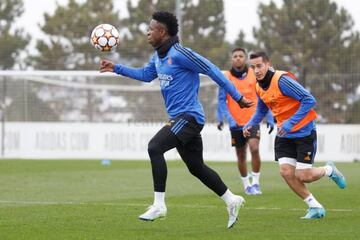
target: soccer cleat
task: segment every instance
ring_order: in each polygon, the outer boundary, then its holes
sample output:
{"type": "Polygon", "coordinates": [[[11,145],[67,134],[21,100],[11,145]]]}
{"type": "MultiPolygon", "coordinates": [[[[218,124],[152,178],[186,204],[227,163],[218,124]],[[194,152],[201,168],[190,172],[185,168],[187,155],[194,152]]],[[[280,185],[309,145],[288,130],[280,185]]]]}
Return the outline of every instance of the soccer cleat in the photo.
{"type": "Polygon", "coordinates": [[[307,210],[307,214],[303,217],[300,218],[304,219],[319,219],[324,217],[326,213],[325,209],[323,208],[310,208],[307,210]]]}
{"type": "Polygon", "coordinates": [[[261,195],[262,194],[259,184],[254,184],[253,186],[252,184],[253,194],[254,195],[261,195]]]}
{"type": "Polygon", "coordinates": [[[158,206],[153,205],[149,206],[146,212],[139,216],[140,221],[141,220],[148,221],[153,221],[159,218],[163,218],[166,216],[167,210],[166,206],[158,206]]]}
{"type": "Polygon", "coordinates": [[[245,194],[250,195],[255,195],[254,190],[252,187],[253,186],[249,186],[245,188],[245,194]]]}
{"type": "Polygon", "coordinates": [[[346,186],[346,182],[345,178],[341,172],[336,168],[335,164],[331,161],[328,161],[326,165],[330,166],[333,170],[331,175],[329,177],[337,184],[339,188],[344,189],[346,186]]]}
{"type": "Polygon", "coordinates": [[[245,201],[243,197],[239,196],[236,196],[233,202],[227,206],[228,214],[229,214],[229,218],[227,228],[232,228],[238,219],[238,216],[240,208],[244,205],[245,201]]]}

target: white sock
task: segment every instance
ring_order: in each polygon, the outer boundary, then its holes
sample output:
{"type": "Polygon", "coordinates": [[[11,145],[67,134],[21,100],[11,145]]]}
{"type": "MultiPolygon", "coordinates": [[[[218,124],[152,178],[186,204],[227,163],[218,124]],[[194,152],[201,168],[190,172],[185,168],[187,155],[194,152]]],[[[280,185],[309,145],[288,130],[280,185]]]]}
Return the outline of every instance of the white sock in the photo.
{"type": "Polygon", "coordinates": [[[315,198],[311,193],[309,196],[304,199],[304,202],[311,208],[323,208],[323,207],[315,198]]]}
{"type": "Polygon", "coordinates": [[[228,188],[227,190],[221,197],[224,201],[226,204],[227,205],[231,204],[236,195],[234,195],[228,188]]]}
{"type": "Polygon", "coordinates": [[[244,189],[245,189],[250,186],[251,186],[249,179],[249,176],[245,176],[247,177],[241,177],[244,187],[244,189]]]}
{"type": "Polygon", "coordinates": [[[165,192],[154,192],[154,201],[153,205],[158,206],[165,206],[165,192]]]}
{"type": "Polygon", "coordinates": [[[256,172],[252,172],[252,185],[257,184],[259,185],[260,172],[254,173],[256,172]]]}
{"type": "Polygon", "coordinates": [[[325,170],[325,174],[326,176],[330,176],[332,174],[333,170],[334,169],[330,166],[326,165],[320,168],[326,169],[325,170]]]}

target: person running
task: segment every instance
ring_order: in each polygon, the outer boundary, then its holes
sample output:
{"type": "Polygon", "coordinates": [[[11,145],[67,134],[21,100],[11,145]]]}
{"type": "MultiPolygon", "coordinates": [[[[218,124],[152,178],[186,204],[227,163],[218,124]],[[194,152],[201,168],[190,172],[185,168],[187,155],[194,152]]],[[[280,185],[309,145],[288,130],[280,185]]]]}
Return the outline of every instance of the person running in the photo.
{"type": "Polygon", "coordinates": [[[279,163],[281,175],[288,185],[308,206],[307,214],[301,218],[306,219],[323,218],[326,213],[324,208],[308,189],[305,184],[317,181],[325,176],[329,177],[342,189],[346,187],[346,180],[342,173],[338,170],[333,162],[328,162],[325,166],[319,167],[313,167],[316,152],[317,140],[317,136],[315,122],[317,115],[313,108],[316,103],[315,98],[302,86],[297,82],[295,77],[290,73],[282,71],[272,71],[270,68],[270,62],[269,58],[265,52],[258,52],[250,54],[250,66],[253,70],[257,79],[256,90],[258,97],[258,104],[254,115],[249,122],[244,127],[244,136],[249,136],[251,128],[260,122],[270,109],[276,120],[278,129],[275,141],[275,160],[279,163]]]}
{"type": "Polygon", "coordinates": [[[204,112],[201,104],[198,99],[198,93],[200,80],[199,73],[207,75],[228,92],[241,107],[250,107],[254,104],[239,94],[233,84],[227,80],[220,70],[208,60],[190,49],[182,46],[177,35],[178,31],[178,23],[176,18],[171,12],[157,11],[152,16],[147,34],[148,43],[153,46],[155,51],[147,65],[142,68],[132,68],[105,60],[100,61],[100,72],[112,72],[138,80],[146,82],[150,82],[157,78],[160,82],[160,86],[169,118],[169,122],[151,139],[148,145],[148,151],[151,162],[154,190],[154,202],[145,213],[138,216],[142,220],[151,221],[163,217],[167,214],[167,208],[165,202],[165,196],[167,173],[167,166],[163,154],[170,149],[176,148],[192,175],[193,175],[225,201],[229,216],[227,227],[231,228],[237,220],[239,209],[245,202],[243,197],[233,194],[224,183],[218,174],[204,163],[202,138],[200,134],[205,122],[204,112]]]}

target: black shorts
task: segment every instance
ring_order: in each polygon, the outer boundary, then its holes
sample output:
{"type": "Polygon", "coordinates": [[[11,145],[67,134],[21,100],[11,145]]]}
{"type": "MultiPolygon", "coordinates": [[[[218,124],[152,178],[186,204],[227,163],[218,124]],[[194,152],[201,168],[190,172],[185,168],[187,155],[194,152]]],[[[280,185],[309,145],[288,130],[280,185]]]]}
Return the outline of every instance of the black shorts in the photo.
{"type": "Polygon", "coordinates": [[[277,136],[275,140],[275,160],[277,161],[281,158],[289,158],[296,159],[297,162],[308,164],[313,164],[316,153],[317,145],[317,134],[314,129],[309,136],[298,138],[282,138],[277,136]]]}
{"type": "Polygon", "coordinates": [[[187,145],[189,143],[197,145],[191,147],[194,148],[198,150],[197,148],[201,148],[202,151],[202,142],[200,133],[203,128],[204,125],[197,123],[195,117],[192,116],[188,114],[182,114],[170,120],[167,124],[167,125],[170,129],[172,133],[174,133],[183,146],[187,145]]]}
{"type": "Polygon", "coordinates": [[[254,125],[250,130],[250,136],[245,138],[243,135],[243,130],[231,130],[231,142],[232,146],[239,147],[244,147],[247,142],[249,138],[260,138],[260,126],[258,125],[254,125]]]}

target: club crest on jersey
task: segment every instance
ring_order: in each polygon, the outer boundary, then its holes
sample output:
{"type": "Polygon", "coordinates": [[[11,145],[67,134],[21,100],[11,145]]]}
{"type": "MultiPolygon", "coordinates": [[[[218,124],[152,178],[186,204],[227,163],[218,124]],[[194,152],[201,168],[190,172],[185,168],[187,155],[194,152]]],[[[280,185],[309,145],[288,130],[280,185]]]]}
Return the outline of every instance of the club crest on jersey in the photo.
{"type": "Polygon", "coordinates": [[[169,57],[167,63],[169,64],[167,65],[172,65],[172,59],[173,58],[169,57]]]}

